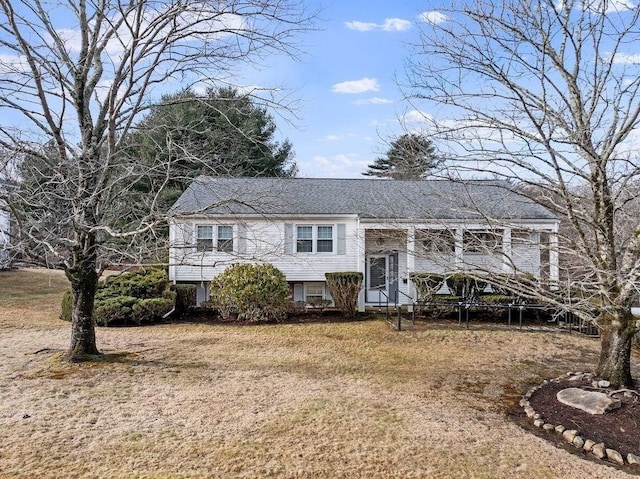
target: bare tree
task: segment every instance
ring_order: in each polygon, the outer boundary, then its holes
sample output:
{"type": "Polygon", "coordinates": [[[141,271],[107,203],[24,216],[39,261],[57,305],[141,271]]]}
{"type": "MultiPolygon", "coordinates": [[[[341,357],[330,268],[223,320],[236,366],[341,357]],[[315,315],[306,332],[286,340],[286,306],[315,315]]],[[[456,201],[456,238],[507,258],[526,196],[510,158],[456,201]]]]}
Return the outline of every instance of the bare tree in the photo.
{"type": "Polygon", "coordinates": [[[636,196],[638,176],[637,142],[640,123],[640,63],[634,48],[640,40],[640,11],[629,3],[612,0],[535,0],[531,2],[481,0],[440,11],[439,21],[424,22],[410,67],[409,89],[431,123],[430,135],[450,146],[447,162],[452,177],[459,179],[486,176],[505,179],[522,194],[554,211],[564,221],[559,244],[561,257],[572,267],[565,288],[530,291],[535,297],[568,309],[584,318],[593,319],[601,334],[601,353],[596,373],[616,385],[631,385],[630,354],[632,338],[639,328],[629,309],[637,297],[640,274],[640,230],[636,196]]]}
{"type": "Polygon", "coordinates": [[[271,53],[297,54],[296,35],[311,26],[312,17],[299,0],[231,0],[223,2],[188,0],[113,0],[86,1],[0,0],[0,108],[4,117],[0,130],[0,145],[14,158],[30,159],[22,175],[29,180],[7,199],[20,225],[21,234],[30,242],[30,254],[39,261],[63,266],[73,291],[72,333],[68,359],[81,360],[98,353],[93,318],[94,295],[100,273],[113,259],[134,261],[144,246],[134,240],[140,233],[150,233],[163,218],[155,207],[163,186],[173,177],[171,160],[144,166],[132,155],[123,154],[122,141],[142,113],[172,84],[187,88],[198,83],[211,86],[228,84],[242,64],[262,61],[271,53]],[[127,191],[160,174],[166,179],[144,195],[145,203],[133,206],[125,200],[127,191]]]}

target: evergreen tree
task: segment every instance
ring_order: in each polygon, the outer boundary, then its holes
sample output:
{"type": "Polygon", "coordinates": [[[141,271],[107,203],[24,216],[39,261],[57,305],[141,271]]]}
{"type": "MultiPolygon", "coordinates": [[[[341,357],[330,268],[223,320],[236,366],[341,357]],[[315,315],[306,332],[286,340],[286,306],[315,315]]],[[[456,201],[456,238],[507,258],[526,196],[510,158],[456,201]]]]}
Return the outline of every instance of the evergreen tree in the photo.
{"type": "MultiPolygon", "coordinates": [[[[136,131],[125,140],[130,152],[134,150],[144,164],[172,164],[168,188],[164,189],[164,201],[167,207],[184,191],[192,179],[199,175],[228,176],[273,177],[295,176],[297,169],[291,143],[287,140],[280,142],[275,141],[276,125],[272,116],[266,109],[255,104],[250,97],[241,95],[237,89],[229,87],[216,89],[211,88],[203,95],[187,90],[165,96],[136,127],[136,131]]],[[[163,174],[156,178],[150,177],[138,184],[136,189],[143,193],[150,188],[149,182],[166,180],[163,174]]]]}
{"type": "Polygon", "coordinates": [[[424,178],[440,164],[440,160],[436,156],[435,149],[431,141],[423,136],[415,133],[407,133],[402,135],[391,143],[385,157],[381,157],[375,160],[373,164],[368,165],[368,170],[362,175],[403,180],[412,180],[424,178]]]}

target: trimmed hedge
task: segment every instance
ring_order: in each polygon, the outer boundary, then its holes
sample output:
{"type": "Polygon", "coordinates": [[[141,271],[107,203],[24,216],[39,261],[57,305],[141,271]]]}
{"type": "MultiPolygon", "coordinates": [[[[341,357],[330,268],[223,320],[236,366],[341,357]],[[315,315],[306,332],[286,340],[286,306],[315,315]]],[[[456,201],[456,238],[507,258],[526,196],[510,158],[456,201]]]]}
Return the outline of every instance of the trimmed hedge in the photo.
{"type": "Polygon", "coordinates": [[[410,274],[409,277],[417,290],[419,299],[422,301],[428,302],[432,300],[435,295],[445,282],[445,275],[438,273],[419,273],[415,272],[410,274]]]}
{"type": "Polygon", "coordinates": [[[329,272],[324,274],[327,282],[327,286],[337,308],[340,309],[344,316],[350,318],[355,316],[358,308],[358,296],[363,284],[363,273],[359,272],[329,272]]]}
{"type": "MultiPolygon", "coordinates": [[[[127,273],[109,278],[99,283],[95,298],[94,311],[94,320],[97,325],[102,326],[134,324],[138,325],[160,321],[174,306],[176,301],[176,292],[171,291],[166,272],[156,269],[150,269],[127,273]]],[[[71,321],[72,311],[72,291],[66,291],[63,297],[62,302],[61,320],[71,321]]]]}
{"type": "Polygon", "coordinates": [[[239,320],[243,320],[255,322],[264,321],[280,321],[285,319],[289,300],[289,287],[284,273],[272,265],[268,264],[233,264],[211,281],[211,301],[226,321],[234,316],[239,320]]]}
{"type": "Polygon", "coordinates": [[[180,316],[187,314],[191,308],[196,307],[197,297],[197,286],[193,284],[176,284],[173,288],[176,293],[176,302],[175,306],[177,315],[180,316]]]}

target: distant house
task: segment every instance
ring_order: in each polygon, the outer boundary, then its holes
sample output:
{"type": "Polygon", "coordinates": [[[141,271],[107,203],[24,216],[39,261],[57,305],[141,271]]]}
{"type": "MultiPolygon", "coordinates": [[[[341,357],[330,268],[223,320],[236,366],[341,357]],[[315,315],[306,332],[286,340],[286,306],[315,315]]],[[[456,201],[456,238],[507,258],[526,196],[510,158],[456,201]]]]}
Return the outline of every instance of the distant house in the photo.
{"type": "Polygon", "coordinates": [[[557,232],[560,221],[548,210],[520,196],[504,183],[481,181],[462,183],[436,180],[408,181],[371,179],[328,179],[222,178],[198,177],[171,208],[169,278],[176,283],[198,284],[198,303],[208,298],[210,280],[233,262],[270,262],[284,272],[291,287],[293,300],[310,302],[316,299],[331,299],[325,283],[325,272],[358,271],[364,273],[365,283],[359,302],[360,309],[386,302],[405,304],[417,295],[409,277],[411,272],[432,272],[449,273],[472,270],[478,274],[493,272],[526,272],[550,282],[558,280],[557,232]]]}
{"type": "MultiPolygon", "coordinates": [[[[9,251],[11,227],[10,216],[6,203],[0,198],[0,270],[10,268],[11,264],[11,256],[9,251]]],[[[4,181],[0,180],[0,190],[7,186],[4,181]]]]}

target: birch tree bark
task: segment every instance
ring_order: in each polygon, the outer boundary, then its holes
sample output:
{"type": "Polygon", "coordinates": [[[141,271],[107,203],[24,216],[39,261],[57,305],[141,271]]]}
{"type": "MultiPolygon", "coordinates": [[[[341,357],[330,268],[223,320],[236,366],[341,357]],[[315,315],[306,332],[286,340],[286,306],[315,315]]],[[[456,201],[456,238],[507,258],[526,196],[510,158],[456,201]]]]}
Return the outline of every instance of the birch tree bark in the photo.
{"type": "Polygon", "coordinates": [[[637,201],[639,173],[637,152],[640,121],[640,65],[635,48],[640,40],[640,11],[626,1],[536,0],[529,2],[481,0],[425,14],[409,69],[407,90],[423,116],[426,130],[445,159],[449,176],[457,181],[485,177],[508,180],[510,188],[553,211],[563,222],[558,246],[564,270],[560,283],[528,292],[530,296],[594,321],[600,330],[602,351],[596,373],[617,386],[631,386],[630,346],[639,324],[630,313],[630,306],[637,300],[640,275],[640,225],[637,201]]]}
{"type": "Polygon", "coordinates": [[[232,0],[221,2],[190,0],[62,0],[55,2],[40,0],[0,0],[0,115],[0,145],[7,153],[5,162],[28,165],[15,180],[20,185],[7,199],[28,247],[29,257],[42,263],[64,267],[73,291],[72,337],[68,354],[69,360],[83,360],[97,353],[92,311],[99,273],[112,261],[136,262],[143,252],[144,244],[135,240],[142,233],[152,234],[156,225],[165,219],[155,206],[164,186],[172,177],[174,164],[169,160],[142,166],[133,153],[123,153],[122,141],[149,108],[170,88],[175,89],[202,85],[210,87],[231,85],[238,71],[246,65],[255,66],[271,54],[297,55],[297,34],[311,27],[313,17],[299,0],[232,0]],[[149,178],[164,177],[145,196],[145,203],[133,209],[126,201],[126,191],[149,178]]]}

